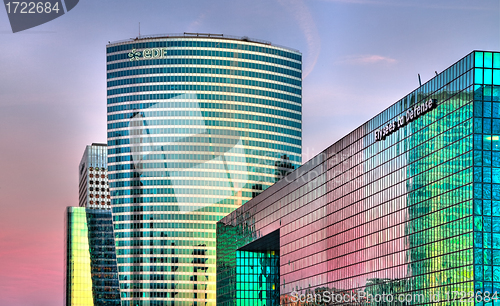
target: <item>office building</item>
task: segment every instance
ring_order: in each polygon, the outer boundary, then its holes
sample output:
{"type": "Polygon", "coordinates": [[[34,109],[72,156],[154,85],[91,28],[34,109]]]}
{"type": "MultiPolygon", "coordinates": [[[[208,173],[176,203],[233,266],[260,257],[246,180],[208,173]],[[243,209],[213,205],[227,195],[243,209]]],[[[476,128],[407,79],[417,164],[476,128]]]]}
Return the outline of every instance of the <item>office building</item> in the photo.
{"type": "Polygon", "coordinates": [[[66,240],[65,247],[65,284],[65,306],[120,306],[120,299],[113,231],[111,210],[94,209],[79,207],[67,207],[65,218],[65,236],[66,240]]]}
{"type": "Polygon", "coordinates": [[[107,44],[108,128],[108,165],[122,302],[123,306],[204,305],[215,305],[215,250],[215,223],[301,164],[301,54],[297,51],[259,40],[221,35],[184,33],[143,37],[107,44]]]}
{"type": "Polygon", "coordinates": [[[107,145],[105,144],[93,143],[92,145],[88,145],[81,160],[79,168],[79,206],[82,207],[111,210],[107,171],[107,145]]]}
{"type": "Polygon", "coordinates": [[[73,207],[67,207],[65,214],[65,302],[65,306],[93,306],[92,284],[90,262],[90,256],[88,238],[88,230],[85,211],[85,208],[73,207]]]}
{"type": "Polygon", "coordinates": [[[482,301],[498,303],[500,281],[500,53],[474,51],[343,138],[219,222],[217,226],[217,305],[303,305],[308,302],[326,305],[332,302],[347,305],[427,305],[439,301],[436,305],[464,305],[457,300],[466,295],[465,304],[483,305],[482,301]]]}
{"type": "Polygon", "coordinates": [[[120,306],[120,297],[111,209],[107,203],[109,199],[106,173],[107,145],[99,144],[92,144],[91,146],[87,146],[79,167],[79,203],[81,207],[67,207],[65,214],[65,306],[120,306]]]}

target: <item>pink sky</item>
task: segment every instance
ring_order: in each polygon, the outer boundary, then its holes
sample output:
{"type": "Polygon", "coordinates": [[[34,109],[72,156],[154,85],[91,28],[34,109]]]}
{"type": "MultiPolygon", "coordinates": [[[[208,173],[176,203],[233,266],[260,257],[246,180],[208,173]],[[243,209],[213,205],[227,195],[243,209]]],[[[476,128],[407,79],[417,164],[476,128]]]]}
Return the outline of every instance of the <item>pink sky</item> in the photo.
{"type": "Polygon", "coordinates": [[[106,105],[105,46],[108,41],[121,40],[136,36],[140,21],[142,34],[178,33],[187,32],[218,33],[259,38],[300,50],[303,54],[305,78],[303,84],[303,161],[307,160],[418,86],[418,72],[424,82],[475,49],[500,50],[500,9],[498,1],[441,0],[439,5],[430,0],[409,1],[393,0],[269,0],[159,1],[81,1],[70,13],[29,31],[12,34],[5,10],[0,9],[0,177],[0,305],[25,306],[63,306],[63,224],[65,207],[78,205],[78,165],[86,145],[95,142],[106,142],[106,105]]]}

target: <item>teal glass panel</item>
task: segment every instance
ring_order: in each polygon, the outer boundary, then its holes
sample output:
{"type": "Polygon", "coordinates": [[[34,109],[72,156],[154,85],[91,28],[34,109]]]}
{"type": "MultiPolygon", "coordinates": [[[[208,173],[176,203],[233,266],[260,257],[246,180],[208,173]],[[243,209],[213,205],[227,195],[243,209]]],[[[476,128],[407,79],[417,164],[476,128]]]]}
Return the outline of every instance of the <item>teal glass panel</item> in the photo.
{"type": "Polygon", "coordinates": [[[484,269],[482,265],[476,265],[475,268],[475,276],[478,280],[479,279],[483,280],[483,269],[484,269]]]}
{"type": "MultiPolygon", "coordinates": [[[[486,101],[491,101],[492,99],[492,86],[484,86],[483,91],[483,99],[486,101]]],[[[488,117],[492,116],[491,115],[491,113],[490,113],[488,117]]]]}
{"type": "Polygon", "coordinates": [[[490,135],[484,135],[483,138],[483,150],[491,150],[491,146],[492,136],[490,135]]]}
{"type": "Polygon", "coordinates": [[[492,199],[492,185],[490,184],[483,184],[483,195],[482,193],[483,199],[492,199]]]}
{"type": "Polygon", "coordinates": [[[483,132],[486,133],[492,133],[492,119],[488,119],[490,118],[486,119],[483,119],[483,132]]]}
{"type": "Polygon", "coordinates": [[[492,216],[495,216],[500,217],[500,201],[494,201],[496,200],[492,201],[492,216]]]}
{"type": "Polygon", "coordinates": [[[486,182],[491,183],[491,178],[492,180],[491,173],[491,168],[485,167],[483,169],[483,182],[486,182]]]}
{"type": "Polygon", "coordinates": [[[493,269],[492,271],[492,266],[486,265],[484,267],[484,280],[487,281],[492,281],[492,275],[493,269]]]}
{"type": "Polygon", "coordinates": [[[474,215],[482,215],[482,202],[481,200],[475,199],[474,202],[474,215]]]}
{"type": "Polygon", "coordinates": [[[492,222],[491,220],[492,226],[492,231],[495,233],[500,233],[500,218],[496,217],[492,217],[492,222]]]}
{"type": "MultiPolygon", "coordinates": [[[[474,166],[482,166],[484,161],[482,152],[480,151],[474,151],[474,166]]],[[[481,144],[480,140],[479,142],[474,142],[480,146],[480,142],[481,144]]]]}
{"type": "Polygon", "coordinates": [[[492,244],[492,240],[491,233],[488,233],[484,232],[483,235],[483,248],[491,248],[492,244]]]}
{"type": "Polygon", "coordinates": [[[475,67],[483,67],[483,52],[475,52],[475,67]]]}
{"type": "Polygon", "coordinates": [[[474,230],[477,231],[482,231],[483,229],[483,222],[481,217],[474,217],[474,230]]]}
{"type": "MultiPolygon", "coordinates": [[[[493,266],[493,281],[498,282],[500,281],[500,266],[493,266]]],[[[493,288],[492,287],[490,292],[500,292],[500,288],[499,284],[495,284],[493,288]]]]}
{"type": "Polygon", "coordinates": [[[491,209],[492,201],[488,200],[484,200],[483,203],[483,214],[486,216],[490,216],[491,214],[491,209]]]}
{"type": "Polygon", "coordinates": [[[483,157],[482,164],[485,166],[491,166],[492,164],[491,159],[492,161],[492,152],[488,152],[486,151],[484,152],[483,153],[483,157]]]}
{"type": "Polygon", "coordinates": [[[492,70],[493,69],[484,69],[484,84],[491,84],[493,83],[492,70]]]}
{"type": "Polygon", "coordinates": [[[483,120],[480,118],[475,118],[474,121],[474,132],[477,133],[482,133],[483,127],[483,120]]]}
{"type": "Polygon", "coordinates": [[[500,233],[493,233],[493,248],[500,249],[500,233]]]}
{"type": "Polygon", "coordinates": [[[475,249],[474,250],[474,264],[478,265],[483,264],[483,250],[478,248],[477,248],[475,249]]]}
{"type": "Polygon", "coordinates": [[[492,70],[493,72],[493,76],[492,76],[493,78],[492,83],[495,85],[500,85],[500,70],[494,69],[496,70],[492,70]]]}
{"type": "Polygon", "coordinates": [[[492,252],[492,260],[494,265],[499,265],[500,267],[500,250],[497,250],[493,249],[492,252]]]}
{"type": "MultiPolygon", "coordinates": [[[[491,217],[485,216],[483,218],[483,231],[490,232],[491,232],[492,223],[491,221],[491,217]]],[[[485,202],[487,202],[486,200],[485,202]]]]}
{"type": "Polygon", "coordinates": [[[476,182],[480,183],[482,180],[482,167],[474,167],[474,182],[476,182]]]}
{"type": "Polygon", "coordinates": [[[491,165],[492,166],[496,167],[500,167],[500,154],[497,152],[492,152],[491,165]]]}
{"type": "Polygon", "coordinates": [[[496,135],[492,135],[492,150],[496,151],[500,151],[500,136],[496,135]]]}
{"type": "Polygon", "coordinates": [[[496,102],[493,102],[492,107],[492,117],[495,118],[500,118],[500,103],[496,102]]]}
{"type": "Polygon", "coordinates": [[[491,265],[492,263],[492,250],[490,249],[483,249],[484,253],[484,264],[486,264],[491,265]]]}
{"type": "MultiPolygon", "coordinates": [[[[488,136],[483,136],[479,134],[474,134],[474,149],[478,150],[482,150],[483,146],[482,141],[483,143],[483,138],[485,138],[488,136]]],[[[480,152],[476,152],[478,151],[474,152],[479,155],[482,153],[480,152]]]]}
{"type": "Polygon", "coordinates": [[[500,200],[500,185],[492,185],[492,199],[495,200],[500,200]]]}
{"type": "MultiPolygon", "coordinates": [[[[479,114],[477,114],[476,109],[477,105],[476,107],[477,103],[478,105],[477,101],[482,100],[483,91],[482,86],[478,85],[474,85],[474,100],[476,100],[474,104],[474,115],[477,116],[482,116],[479,114]]],[[[481,105],[481,103],[478,104],[481,105]]]]}
{"type": "MultiPolygon", "coordinates": [[[[500,134],[500,119],[493,119],[492,122],[492,133],[495,134],[500,134]]],[[[492,115],[495,116],[496,112],[495,107],[493,109],[492,115]]]]}
{"type": "Polygon", "coordinates": [[[491,52],[484,52],[484,67],[487,68],[492,68],[493,66],[493,57],[491,52]]]}
{"type": "Polygon", "coordinates": [[[493,68],[500,68],[500,53],[494,53],[493,56],[493,68]]]}
{"type": "Polygon", "coordinates": [[[474,68],[475,83],[478,84],[483,84],[483,69],[477,68],[475,70],[474,68]]]}
{"type": "Polygon", "coordinates": [[[492,103],[490,102],[484,102],[483,105],[483,116],[486,117],[491,117],[492,115],[492,103]]]}

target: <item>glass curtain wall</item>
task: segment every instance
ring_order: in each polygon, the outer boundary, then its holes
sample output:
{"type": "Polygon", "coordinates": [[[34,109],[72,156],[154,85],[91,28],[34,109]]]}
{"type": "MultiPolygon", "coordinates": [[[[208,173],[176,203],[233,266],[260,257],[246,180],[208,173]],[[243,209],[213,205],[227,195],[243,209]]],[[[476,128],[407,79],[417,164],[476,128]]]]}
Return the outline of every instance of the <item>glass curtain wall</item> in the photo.
{"type": "Polygon", "coordinates": [[[301,54],[297,51],[246,38],[236,38],[178,35],[147,37],[109,44],[107,50],[108,120],[108,169],[113,211],[122,302],[123,306],[204,305],[215,305],[215,223],[301,164],[301,54]]]}
{"type": "Polygon", "coordinates": [[[383,295],[407,299],[400,305],[426,305],[435,302],[439,305],[480,305],[499,288],[500,278],[499,258],[500,236],[496,232],[500,225],[500,191],[499,187],[500,147],[497,143],[500,137],[500,53],[474,51],[333,145],[254,199],[219,222],[218,233],[221,248],[218,255],[218,304],[226,306],[239,304],[236,296],[238,279],[236,258],[239,250],[276,230],[280,229],[280,305],[308,305],[294,298],[326,292],[352,296],[358,304],[392,305],[393,301],[375,301],[367,296],[383,295]]]}

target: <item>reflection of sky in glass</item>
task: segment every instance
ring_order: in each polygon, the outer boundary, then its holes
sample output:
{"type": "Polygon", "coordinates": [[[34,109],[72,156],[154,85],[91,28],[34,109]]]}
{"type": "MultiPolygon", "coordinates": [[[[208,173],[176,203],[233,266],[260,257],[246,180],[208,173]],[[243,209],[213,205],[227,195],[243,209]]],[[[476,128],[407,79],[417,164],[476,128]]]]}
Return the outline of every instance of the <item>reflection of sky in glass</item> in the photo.
{"type": "Polygon", "coordinates": [[[84,207],[68,207],[67,217],[68,219],[68,242],[67,249],[68,254],[67,273],[66,278],[68,291],[66,293],[69,297],[68,301],[71,303],[67,306],[93,306],[92,286],[90,258],[87,221],[86,216],[86,211],[84,207]]]}
{"type": "Polygon", "coordinates": [[[108,45],[108,127],[110,188],[113,195],[113,208],[118,246],[118,266],[122,284],[122,303],[146,306],[155,302],[159,304],[200,304],[215,305],[215,222],[242,205],[274,183],[278,177],[301,163],[301,54],[258,43],[205,37],[180,39],[164,37],[108,45]],[[141,50],[159,45],[167,47],[171,56],[164,59],[129,61],[125,53],[134,48],[141,50]],[[163,260],[166,253],[178,259],[179,266],[175,268],[163,260]],[[152,258],[144,259],[143,254],[153,254],[152,258]],[[130,268],[129,263],[138,264],[130,268]],[[136,237],[144,238],[137,242],[136,237]]]}
{"type": "Polygon", "coordinates": [[[129,121],[129,135],[140,135],[139,140],[131,140],[132,159],[135,171],[141,174],[141,178],[154,177],[169,177],[180,211],[192,211],[201,207],[212,205],[238,194],[246,185],[248,181],[247,163],[244,145],[238,132],[234,132],[233,135],[210,135],[205,125],[205,121],[198,104],[196,94],[181,94],[170,101],[179,101],[193,107],[185,111],[190,123],[188,128],[177,128],[169,127],[169,142],[156,142],[149,129],[157,119],[154,112],[168,112],[173,110],[160,107],[160,103],[155,103],[135,114],[129,121]],[[206,180],[202,173],[209,173],[217,175],[218,181],[218,191],[215,193],[209,189],[203,194],[194,195],[205,198],[204,203],[194,206],[190,204],[189,197],[183,196],[193,187],[179,183],[183,179],[206,180]],[[143,163],[150,163],[155,160],[160,162],[153,176],[149,170],[143,167],[143,163]],[[193,149],[189,152],[179,152],[178,147],[186,144],[193,149]],[[159,161],[158,156],[164,157],[159,161]],[[208,193],[210,197],[203,197],[208,193]],[[151,119],[154,115],[156,119],[151,119]]]}
{"type": "MultiPolygon", "coordinates": [[[[500,188],[491,182],[498,179],[494,169],[500,167],[500,155],[494,145],[500,140],[500,129],[496,133],[486,132],[491,126],[484,117],[500,120],[500,111],[492,112],[492,108],[500,109],[500,95],[489,97],[496,105],[482,101],[483,85],[474,85],[473,54],[472,53],[338,142],[304,165],[302,171],[294,171],[292,183],[279,183],[259,201],[249,201],[245,206],[222,220],[218,225],[218,230],[227,241],[236,240],[236,245],[242,247],[270,230],[280,229],[280,294],[284,305],[299,305],[290,303],[291,292],[312,293],[322,290],[340,291],[361,290],[370,294],[387,294],[412,293],[423,294],[423,304],[428,304],[431,294],[437,294],[437,298],[445,299],[445,292],[458,291],[490,290],[497,287],[493,249],[500,248],[500,235],[495,236],[494,223],[500,224],[494,217],[500,216],[500,188]],[[436,99],[438,104],[434,109],[420,116],[381,141],[375,141],[373,131],[395,120],[408,109],[429,99],[436,99]],[[235,227],[235,233],[243,233],[248,224],[253,224],[252,233],[226,238],[231,232],[224,228],[235,227]],[[472,203],[476,213],[482,217],[473,217],[472,203]],[[321,181],[325,173],[327,181],[321,181]]],[[[218,291],[218,298],[230,299],[231,258],[236,257],[228,250],[219,252],[218,265],[222,272],[221,284],[227,284],[223,291],[218,291]]]]}

